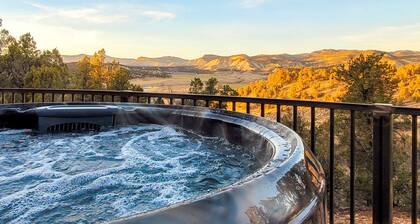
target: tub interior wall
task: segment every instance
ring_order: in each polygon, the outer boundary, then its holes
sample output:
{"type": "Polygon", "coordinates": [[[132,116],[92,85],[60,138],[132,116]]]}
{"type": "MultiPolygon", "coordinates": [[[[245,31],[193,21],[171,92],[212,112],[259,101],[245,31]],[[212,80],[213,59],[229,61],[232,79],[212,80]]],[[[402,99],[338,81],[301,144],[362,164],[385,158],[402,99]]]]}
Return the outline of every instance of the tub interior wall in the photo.
{"type": "Polygon", "coordinates": [[[229,123],[223,121],[197,116],[188,116],[180,114],[175,114],[168,110],[149,110],[138,110],[131,112],[117,114],[114,119],[115,125],[130,125],[142,123],[149,124],[155,124],[166,125],[164,124],[174,125],[204,136],[215,137],[220,137],[225,139],[234,144],[246,146],[246,149],[251,150],[251,153],[257,158],[258,166],[262,166],[270,160],[273,154],[273,148],[269,141],[257,133],[255,133],[244,127],[237,124],[229,123]]]}
{"type": "Polygon", "coordinates": [[[3,109],[1,110],[0,111],[0,128],[22,129],[37,129],[38,127],[38,118],[36,114],[28,113],[19,113],[14,109],[3,109]]]}
{"type": "MultiPolygon", "coordinates": [[[[174,110],[166,109],[158,109],[151,107],[143,107],[132,111],[121,111],[101,117],[97,115],[77,117],[77,113],[72,112],[68,117],[64,116],[60,117],[51,112],[47,112],[47,116],[39,116],[35,113],[28,111],[24,112],[20,111],[15,108],[4,108],[0,110],[0,128],[26,129],[47,130],[49,126],[63,124],[71,123],[70,120],[81,122],[86,122],[99,125],[102,127],[115,125],[119,126],[141,124],[139,123],[148,124],[174,125],[204,136],[223,138],[234,144],[242,145],[252,153],[257,159],[257,166],[262,166],[268,162],[271,158],[274,150],[269,141],[257,133],[255,133],[243,126],[237,124],[224,122],[220,120],[208,118],[200,115],[195,116],[178,113],[174,113],[174,110]]],[[[85,113],[81,110],[80,113],[85,113]]],[[[205,113],[212,113],[208,111],[205,113]]]]}

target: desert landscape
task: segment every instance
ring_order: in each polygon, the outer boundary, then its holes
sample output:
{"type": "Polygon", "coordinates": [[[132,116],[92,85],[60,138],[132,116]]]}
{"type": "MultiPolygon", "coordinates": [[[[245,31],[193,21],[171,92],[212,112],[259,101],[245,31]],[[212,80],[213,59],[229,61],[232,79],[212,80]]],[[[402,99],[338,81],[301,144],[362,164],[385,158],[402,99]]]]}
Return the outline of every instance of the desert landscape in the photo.
{"type": "Polygon", "coordinates": [[[263,79],[267,77],[267,74],[263,73],[255,72],[237,72],[234,71],[230,72],[226,72],[204,73],[205,74],[186,72],[176,72],[165,78],[163,77],[154,77],[136,78],[131,80],[132,83],[139,85],[147,92],[155,92],[184,93],[188,93],[190,85],[191,80],[196,77],[197,77],[203,80],[207,80],[211,77],[214,77],[219,80],[221,85],[227,84],[236,89],[237,88],[241,87],[257,80],[263,79]]]}

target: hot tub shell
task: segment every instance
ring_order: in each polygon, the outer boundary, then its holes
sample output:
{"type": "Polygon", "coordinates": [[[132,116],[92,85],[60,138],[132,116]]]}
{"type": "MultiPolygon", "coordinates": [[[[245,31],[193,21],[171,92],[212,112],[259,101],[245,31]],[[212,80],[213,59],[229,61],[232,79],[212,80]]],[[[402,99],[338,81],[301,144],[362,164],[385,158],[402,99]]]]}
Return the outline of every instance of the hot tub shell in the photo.
{"type": "Polygon", "coordinates": [[[98,130],[102,128],[143,123],[170,125],[175,125],[202,135],[222,137],[233,143],[244,145],[256,156],[259,169],[254,173],[233,184],[201,196],[166,207],[152,211],[111,221],[111,223],[325,223],[325,176],[321,166],[310,151],[305,146],[300,136],[284,125],[251,115],[223,110],[186,106],[138,104],[91,103],[87,104],[43,103],[45,104],[17,104],[0,106],[0,127],[13,128],[30,128],[40,132],[57,131],[75,131],[82,123],[89,129],[98,130]]]}

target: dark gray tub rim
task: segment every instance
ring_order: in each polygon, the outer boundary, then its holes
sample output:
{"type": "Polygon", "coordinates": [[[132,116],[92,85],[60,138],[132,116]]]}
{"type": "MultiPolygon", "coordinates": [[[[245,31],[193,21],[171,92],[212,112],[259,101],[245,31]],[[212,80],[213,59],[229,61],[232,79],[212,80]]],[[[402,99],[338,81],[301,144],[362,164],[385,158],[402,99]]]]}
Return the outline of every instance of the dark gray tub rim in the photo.
{"type": "MultiPolygon", "coordinates": [[[[0,105],[0,110],[7,108],[17,108],[23,112],[37,107],[54,106],[115,106],[123,108],[123,110],[133,110],[141,108],[145,108],[171,110],[178,112],[182,111],[186,112],[185,116],[189,115],[193,116],[198,114],[217,115],[212,117],[202,117],[213,119],[232,118],[244,120],[250,123],[254,123],[261,127],[265,128],[272,132],[281,130],[282,133],[275,133],[279,136],[271,138],[266,138],[274,150],[269,161],[253,173],[242,178],[238,181],[224,187],[168,206],[153,210],[115,219],[105,223],[123,223],[141,217],[150,216],[158,213],[205,199],[210,198],[223,193],[246,185],[256,179],[265,177],[269,175],[279,175],[279,171],[283,174],[287,172],[297,161],[301,160],[304,155],[306,148],[301,137],[295,131],[280,123],[268,120],[268,119],[238,112],[202,107],[182,105],[142,104],[144,103],[121,103],[87,102],[85,103],[38,103],[10,104],[0,105]],[[297,142],[291,150],[286,159],[280,159],[275,157],[280,155],[279,148],[272,142],[278,138],[287,141],[281,134],[285,134],[285,132],[290,135],[288,139],[292,138],[297,142]]],[[[291,223],[298,223],[307,219],[312,212],[323,197],[322,195],[325,193],[326,184],[324,180],[317,192],[320,197],[314,198],[297,214],[296,213],[291,223]]],[[[265,138],[264,133],[256,133],[261,135],[265,138]]],[[[243,127],[253,131],[244,125],[243,127]]],[[[319,163],[316,166],[321,167],[319,163]]]]}

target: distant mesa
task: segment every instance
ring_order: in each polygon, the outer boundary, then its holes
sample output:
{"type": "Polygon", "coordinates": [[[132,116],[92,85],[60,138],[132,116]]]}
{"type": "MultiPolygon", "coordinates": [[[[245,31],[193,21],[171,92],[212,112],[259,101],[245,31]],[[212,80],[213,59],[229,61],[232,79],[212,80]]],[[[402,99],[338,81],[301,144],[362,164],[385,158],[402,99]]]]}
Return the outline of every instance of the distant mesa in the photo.
{"type": "MultiPolygon", "coordinates": [[[[190,66],[201,70],[216,71],[267,72],[265,71],[271,71],[277,67],[293,67],[297,66],[314,67],[323,67],[332,66],[344,63],[349,59],[357,56],[362,53],[367,54],[384,52],[385,56],[384,58],[397,66],[413,63],[420,63],[420,51],[403,50],[388,52],[373,50],[346,50],[325,49],[309,53],[297,54],[255,55],[257,56],[249,56],[245,54],[241,54],[228,56],[223,56],[207,54],[199,58],[190,60],[172,56],[166,56],[154,58],[148,57],[140,57],[136,59],[130,58],[118,58],[106,56],[105,62],[111,62],[115,60],[119,61],[122,65],[141,67],[173,67],[190,66]]],[[[85,54],[77,55],[63,55],[64,63],[71,63],[79,61],[85,54]]]]}

